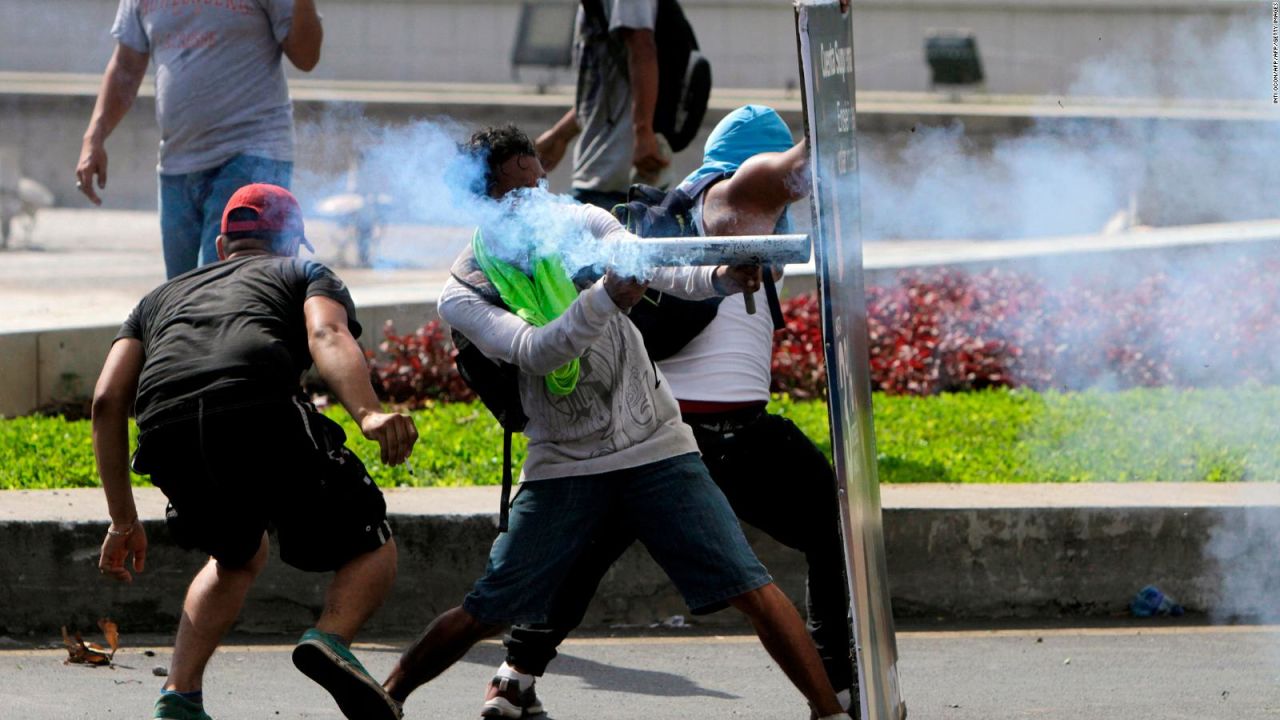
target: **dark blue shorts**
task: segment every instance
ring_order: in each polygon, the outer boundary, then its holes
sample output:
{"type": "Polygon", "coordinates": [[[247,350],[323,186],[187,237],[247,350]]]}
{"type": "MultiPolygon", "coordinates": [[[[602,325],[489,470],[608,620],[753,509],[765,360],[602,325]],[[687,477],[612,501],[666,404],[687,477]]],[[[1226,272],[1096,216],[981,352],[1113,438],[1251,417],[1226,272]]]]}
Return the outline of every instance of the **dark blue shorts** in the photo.
{"type": "Polygon", "coordinates": [[[729,600],[773,581],[748,544],[734,513],[697,454],[687,454],[636,468],[595,475],[524,482],[511,508],[509,532],[499,535],[491,550],[486,571],[463,601],[464,610],[485,623],[498,624],[545,621],[549,601],[578,557],[602,523],[626,524],[671,579],[693,613],[717,609],[729,600]]]}

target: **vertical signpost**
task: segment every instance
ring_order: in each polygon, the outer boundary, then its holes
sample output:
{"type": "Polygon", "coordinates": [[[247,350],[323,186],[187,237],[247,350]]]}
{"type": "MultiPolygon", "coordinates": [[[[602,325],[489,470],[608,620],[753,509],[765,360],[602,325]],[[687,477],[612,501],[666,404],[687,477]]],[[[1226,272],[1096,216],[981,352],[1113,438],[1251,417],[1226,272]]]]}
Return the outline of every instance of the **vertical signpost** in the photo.
{"type": "Polygon", "coordinates": [[[806,137],[809,144],[812,187],[811,204],[818,284],[822,308],[829,409],[854,629],[854,651],[858,662],[863,720],[904,720],[906,714],[898,679],[896,641],[892,617],[885,554],[871,405],[867,320],[864,294],[855,116],[852,19],[836,2],[800,2],[795,7],[803,94],[806,137]]]}

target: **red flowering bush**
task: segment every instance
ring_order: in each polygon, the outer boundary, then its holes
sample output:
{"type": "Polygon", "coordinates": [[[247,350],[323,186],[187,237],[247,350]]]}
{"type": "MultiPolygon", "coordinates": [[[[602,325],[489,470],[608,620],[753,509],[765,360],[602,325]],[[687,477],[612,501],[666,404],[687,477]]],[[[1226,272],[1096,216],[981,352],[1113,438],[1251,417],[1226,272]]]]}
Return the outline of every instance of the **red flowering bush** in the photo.
{"type": "MultiPolygon", "coordinates": [[[[994,270],[973,274],[950,270],[916,271],[901,274],[896,285],[869,287],[866,292],[871,382],[875,391],[921,395],[996,387],[1058,388],[1229,385],[1249,380],[1280,384],[1280,259],[1238,259],[1181,277],[1160,271],[1134,282],[1108,282],[1089,277],[1051,286],[1031,275],[994,270]]],[[[773,389],[802,397],[820,395],[825,389],[821,340],[821,315],[815,295],[791,298],[783,304],[788,326],[776,336],[773,389]]]]}
{"type": "Polygon", "coordinates": [[[383,326],[384,340],[379,346],[380,355],[367,351],[374,388],[382,400],[416,407],[429,400],[452,401],[466,401],[476,397],[456,370],[455,361],[456,351],[440,320],[431,321],[412,334],[398,335],[390,320],[383,326]]]}
{"type": "Polygon", "coordinates": [[[826,388],[826,376],[823,358],[824,349],[821,310],[816,293],[791,297],[781,302],[786,327],[776,332],[772,362],[772,383],[774,392],[783,393],[802,399],[822,397],[826,388]]]}
{"type": "MultiPolygon", "coordinates": [[[[1280,385],[1280,258],[1244,258],[1203,267],[1186,276],[1159,272],[1135,280],[1080,277],[1051,284],[1038,276],[996,269],[974,274],[949,269],[903,272],[893,284],[866,288],[870,375],[873,389],[892,394],[924,395],[999,387],[1074,389],[1164,386],[1197,387],[1235,384],[1249,380],[1280,385]]],[[[453,345],[438,319],[409,335],[398,335],[388,323],[379,355],[370,354],[374,385],[385,400],[418,405],[427,400],[468,400],[475,397],[455,370],[453,345]]],[[[823,397],[826,388],[821,310],[815,294],[792,297],[782,303],[787,326],[775,335],[772,390],[801,399],[823,397]]]]}
{"type": "Polygon", "coordinates": [[[973,277],[956,271],[903,274],[897,286],[868,288],[867,295],[870,363],[876,389],[895,394],[925,395],[945,391],[964,391],[1022,383],[1035,372],[1023,358],[1028,332],[1026,319],[1045,303],[1043,290],[1027,279],[996,271],[973,277]]]}

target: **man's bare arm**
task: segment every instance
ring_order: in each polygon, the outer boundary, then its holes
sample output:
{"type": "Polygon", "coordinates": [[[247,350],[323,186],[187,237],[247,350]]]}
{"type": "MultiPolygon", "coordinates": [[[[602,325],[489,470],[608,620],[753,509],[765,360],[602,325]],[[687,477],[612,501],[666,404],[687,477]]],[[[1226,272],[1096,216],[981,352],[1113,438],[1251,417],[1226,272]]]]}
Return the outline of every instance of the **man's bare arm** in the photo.
{"type": "Polygon", "coordinates": [[[566,114],[551,128],[540,135],[535,142],[535,147],[539,160],[547,172],[551,172],[561,161],[567,150],[569,143],[579,134],[580,130],[576,115],[576,108],[570,108],[566,114]]]}
{"type": "Polygon", "coordinates": [[[633,164],[638,170],[648,173],[656,173],[669,164],[669,159],[664,158],[659,148],[653,124],[658,92],[659,73],[656,41],[652,29],[624,29],[620,30],[627,48],[629,80],[631,91],[635,140],[633,164]]]}
{"type": "Polygon", "coordinates": [[[807,142],[802,140],[790,149],[780,153],[763,153],[749,158],[720,188],[721,195],[732,207],[740,212],[767,214],[779,213],[789,204],[808,196],[810,191],[808,175],[808,155],[807,142]]]}
{"type": "Polygon", "coordinates": [[[105,149],[105,141],[129,110],[135,99],[149,63],[149,56],[118,42],[116,48],[108,63],[90,121],[82,141],[82,150],[76,171],[79,189],[96,205],[101,205],[101,201],[94,188],[95,180],[99,189],[104,189],[107,181],[107,155],[105,149]]]}
{"type": "Polygon", "coordinates": [[[381,412],[381,405],[371,385],[369,370],[364,354],[349,330],[346,310],[341,303],[326,297],[314,296],[306,300],[304,307],[310,354],[322,379],[360,426],[363,434],[380,445],[382,462],[389,465],[399,464],[407,460],[418,437],[415,425],[408,415],[381,412]]]}
{"type": "Polygon", "coordinates": [[[323,39],[323,29],[314,0],[295,0],[290,30],[282,44],[283,52],[293,65],[303,72],[309,72],[317,66],[320,58],[323,39]]]}
{"type": "Polygon", "coordinates": [[[125,561],[130,554],[134,555],[133,568],[135,572],[143,571],[147,546],[145,533],[140,525],[130,481],[128,429],[130,412],[136,396],[138,381],[145,358],[142,343],[135,339],[125,338],[113,343],[95,388],[92,406],[92,439],[98,472],[106,497],[111,523],[100,553],[99,566],[101,573],[129,583],[132,578],[125,566],[125,561]]]}

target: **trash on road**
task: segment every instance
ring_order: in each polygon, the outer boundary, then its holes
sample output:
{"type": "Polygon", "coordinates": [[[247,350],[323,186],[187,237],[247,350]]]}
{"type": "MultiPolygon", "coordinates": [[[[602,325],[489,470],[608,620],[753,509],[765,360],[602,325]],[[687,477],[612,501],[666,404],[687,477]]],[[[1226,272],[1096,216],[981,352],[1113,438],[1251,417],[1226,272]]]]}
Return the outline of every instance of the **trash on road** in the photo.
{"type": "Polygon", "coordinates": [[[119,636],[117,624],[105,618],[98,621],[98,626],[102,630],[108,646],[85,642],[78,631],[74,633],[74,639],[68,632],[66,626],[62,627],[63,642],[70,656],[63,664],[84,664],[96,666],[110,666],[115,653],[119,646],[119,636]]]}
{"type": "Polygon", "coordinates": [[[1140,590],[1131,602],[1130,607],[1131,614],[1136,617],[1172,616],[1176,617],[1184,615],[1184,608],[1171,597],[1165,594],[1154,585],[1148,585],[1140,590]]]}

